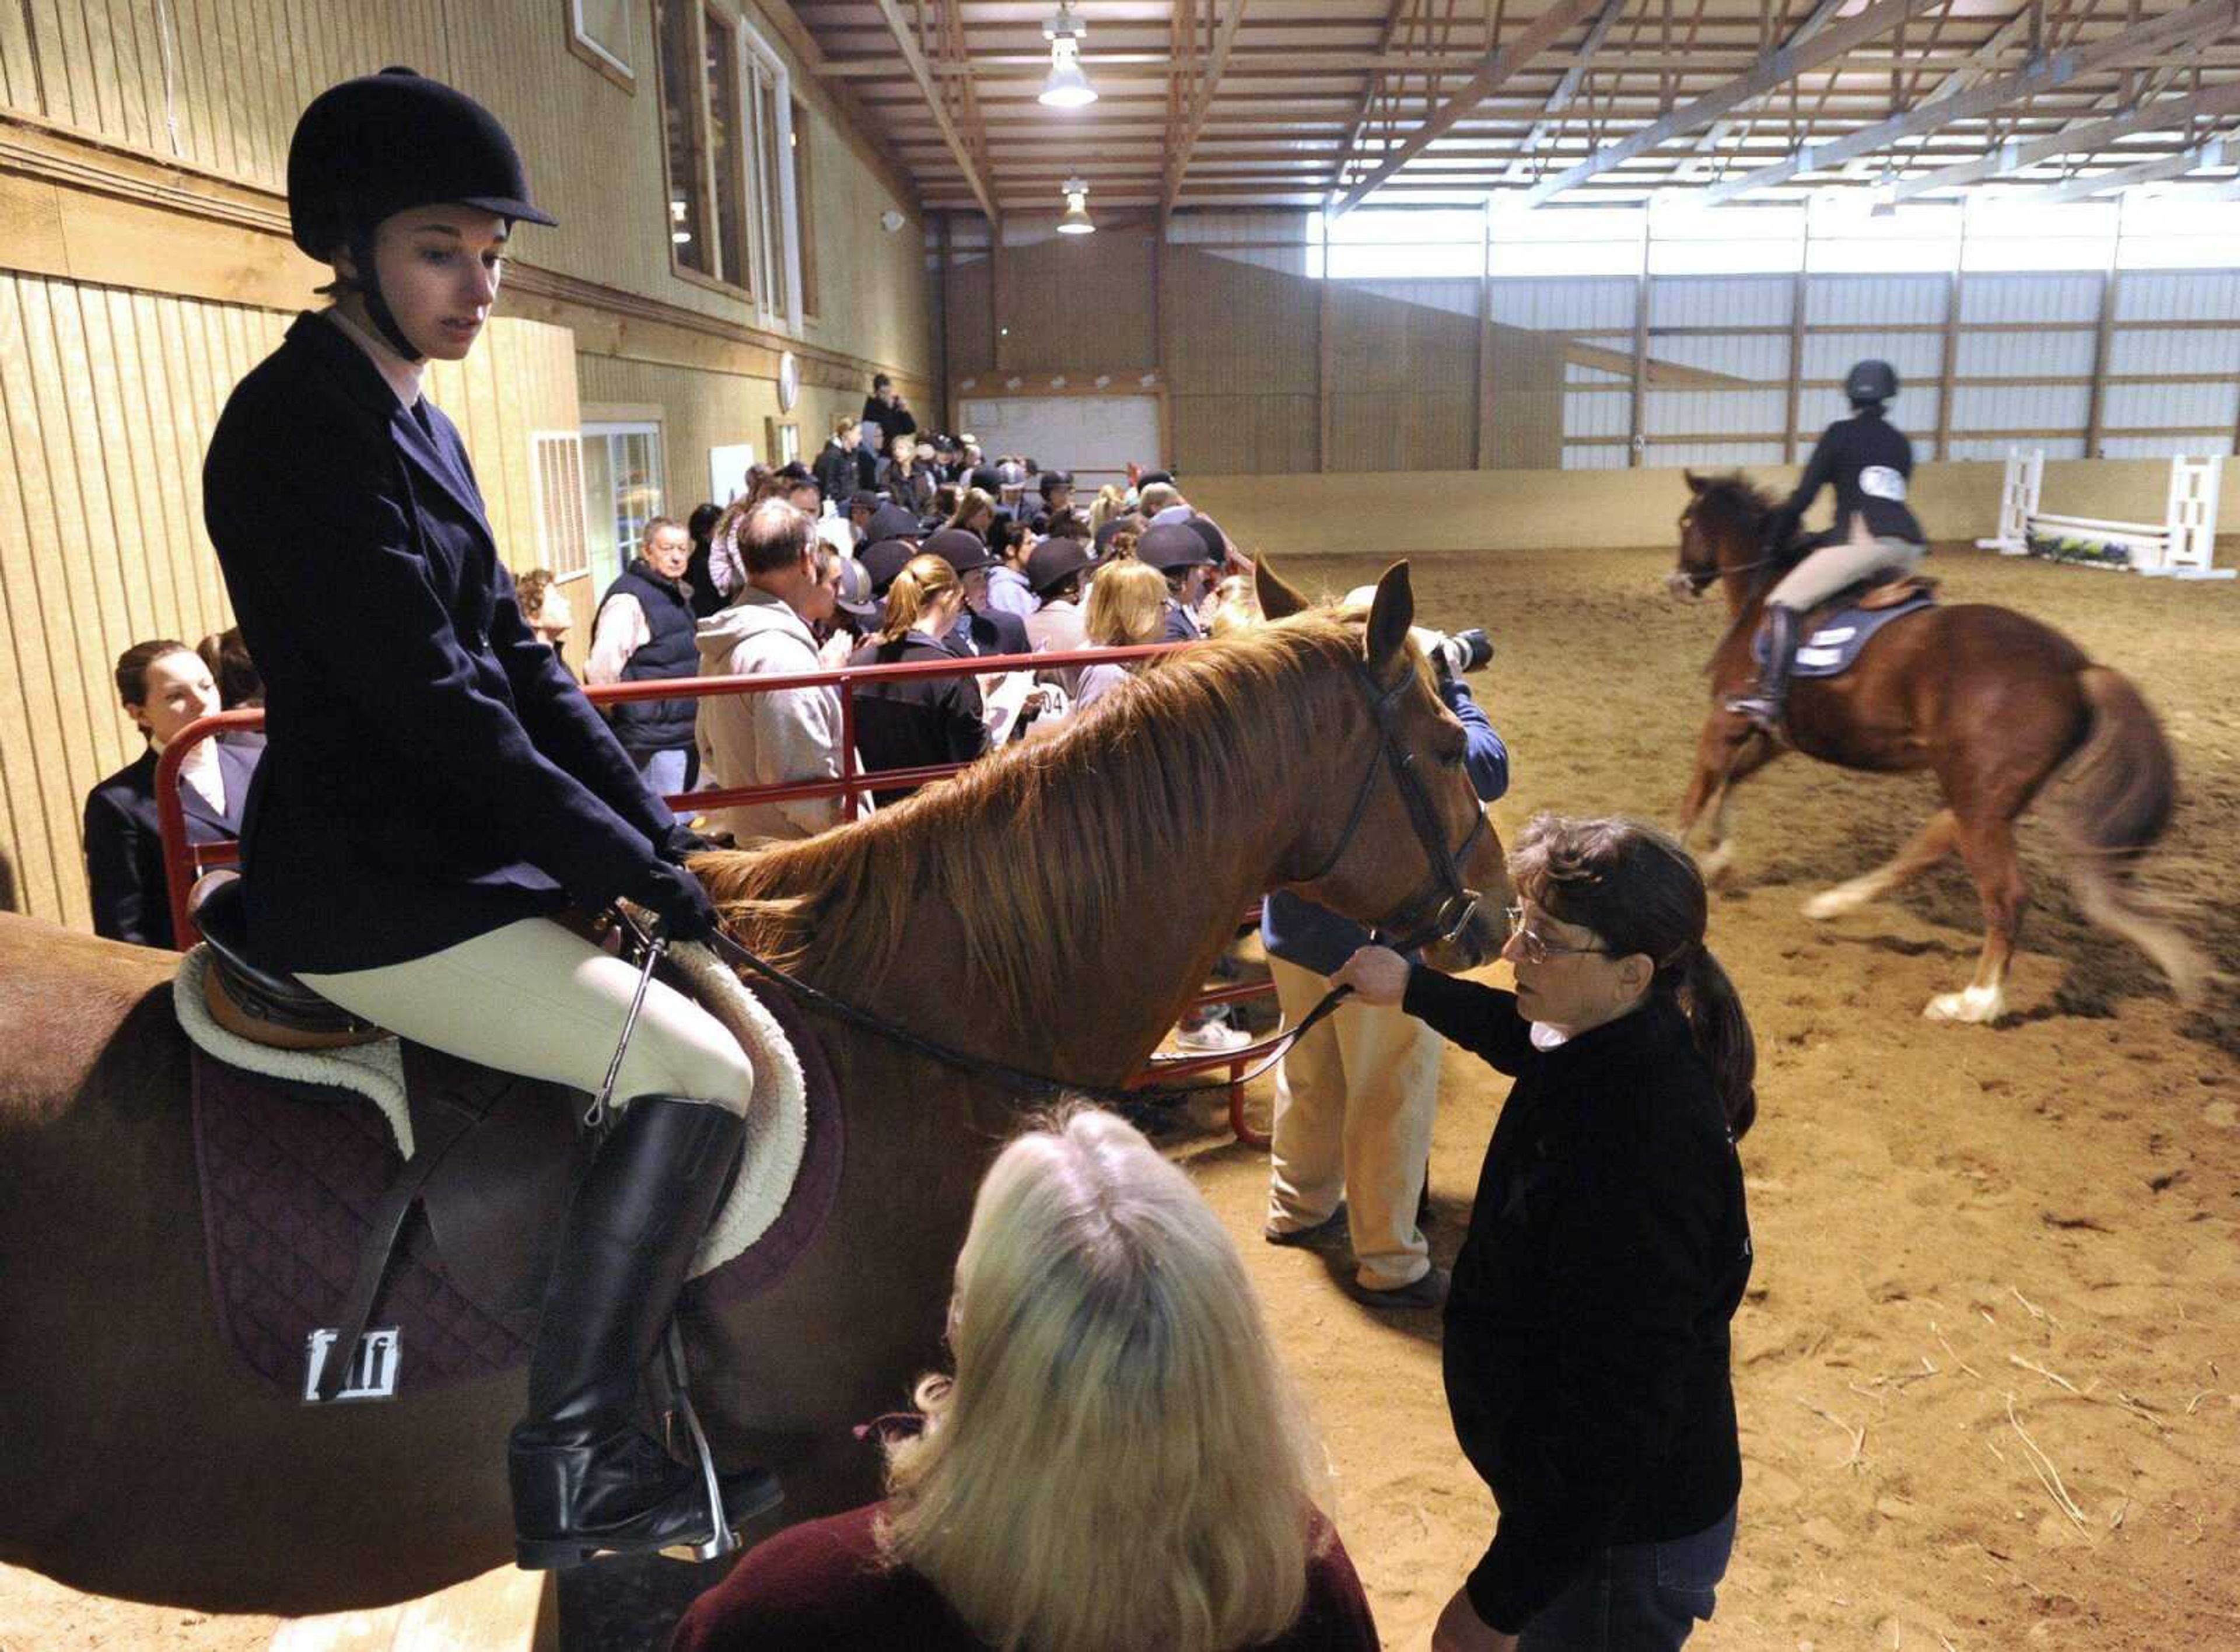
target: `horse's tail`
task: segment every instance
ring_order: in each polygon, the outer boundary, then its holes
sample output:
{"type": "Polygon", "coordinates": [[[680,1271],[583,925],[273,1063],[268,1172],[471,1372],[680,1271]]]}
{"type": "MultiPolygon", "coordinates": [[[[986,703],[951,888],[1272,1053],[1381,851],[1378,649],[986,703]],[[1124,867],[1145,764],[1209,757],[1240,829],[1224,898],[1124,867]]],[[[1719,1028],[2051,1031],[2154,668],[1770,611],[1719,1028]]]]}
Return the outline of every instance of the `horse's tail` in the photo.
{"type": "Polygon", "coordinates": [[[2087,918],[2138,946],[2164,973],[2181,1003],[2196,1003],[2217,972],[2173,921],[2190,909],[2183,900],[2141,889],[2130,876],[2144,851],[2163,835],[2174,813],[2177,790],[2175,757],[2154,712],[2129,678],[2111,669],[2093,664],[2077,673],[2092,716],[2085,738],[2056,772],[2053,817],[2067,847],[2066,863],[2073,889],[2087,918]]]}

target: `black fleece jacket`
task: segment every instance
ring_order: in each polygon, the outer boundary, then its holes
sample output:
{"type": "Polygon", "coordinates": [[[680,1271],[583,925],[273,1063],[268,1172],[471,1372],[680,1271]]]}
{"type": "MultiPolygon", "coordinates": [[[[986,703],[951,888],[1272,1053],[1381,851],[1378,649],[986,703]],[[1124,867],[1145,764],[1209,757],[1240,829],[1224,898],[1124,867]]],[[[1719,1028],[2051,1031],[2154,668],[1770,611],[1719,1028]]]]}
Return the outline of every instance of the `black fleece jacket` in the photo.
{"type": "Polygon", "coordinates": [[[1550,1050],[1536,1049],[1513,995],[1419,967],[1411,973],[1404,1009],[1516,1080],[1489,1148],[1446,1308],[1443,1371],[1457,1437],[1502,1510],[1494,1541],[1466,1583],[1474,1609],[1491,1627],[1515,1634],[1609,1545],[1671,1540],[1711,1527],[1737,1502],[1742,1477],[1730,1366],[1729,1322],[1743,1295],[1752,1262],[1741,1167],[1711,1079],[1678,1006],[1664,996],[1550,1050]]]}

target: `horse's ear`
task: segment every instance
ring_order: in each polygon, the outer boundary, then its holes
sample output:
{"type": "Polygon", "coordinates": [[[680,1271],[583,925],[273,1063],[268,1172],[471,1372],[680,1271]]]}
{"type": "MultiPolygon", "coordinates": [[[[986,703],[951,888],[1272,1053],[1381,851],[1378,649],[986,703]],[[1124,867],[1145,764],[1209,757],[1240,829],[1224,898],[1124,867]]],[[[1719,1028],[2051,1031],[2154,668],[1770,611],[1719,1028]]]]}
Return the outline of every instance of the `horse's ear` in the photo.
{"type": "Polygon", "coordinates": [[[1700,496],[1709,484],[1707,479],[1699,476],[1691,470],[1685,470],[1683,475],[1687,484],[1692,493],[1700,496]]]}
{"type": "Polygon", "coordinates": [[[1255,562],[1253,574],[1256,591],[1263,615],[1270,621],[1280,620],[1308,610],[1311,605],[1303,595],[1276,574],[1270,558],[1263,553],[1255,562]]]}
{"type": "Polygon", "coordinates": [[[1391,564],[1379,580],[1368,623],[1365,637],[1366,659],[1370,673],[1382,681],[1394,661],[1402,656],[1414,616],[1414,604],[1407,561],[1403,560],[1391,564]]]}

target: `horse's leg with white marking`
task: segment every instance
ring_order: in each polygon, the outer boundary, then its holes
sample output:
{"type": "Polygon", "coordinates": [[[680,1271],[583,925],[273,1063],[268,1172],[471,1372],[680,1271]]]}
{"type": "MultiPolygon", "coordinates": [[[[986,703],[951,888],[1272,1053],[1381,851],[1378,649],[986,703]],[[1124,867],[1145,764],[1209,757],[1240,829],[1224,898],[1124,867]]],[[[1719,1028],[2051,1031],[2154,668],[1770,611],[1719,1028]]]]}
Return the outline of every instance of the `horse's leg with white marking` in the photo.
{"type": "Polygon", "coordinates": [[[1963,990],[1934,996],[1922,1013],[1932,1021],[1993,1023],[2005,1013],[2003,986],[2027,900],[2027,891],[2015,844],[2011,821],[2001,818],[1989,821],[1957,821],[1957,834],[1961,852],[1977,886],[1985,921],[1984,941],[1974,981],[1963,990]]]}
{"type": "Polygon", "coordinates": [[[1690,847],[1690,840],[1706,811],[1710,813],[1706,852],[1698,858],[1699,869],[1707,884],[1719,883],[1731,870],[1735,851],[1728,824],[1733,788],[1778,754],[1778,749],[1741,719],[1716,714],[1707,721],[1700,735],[1695,772],[1681,808],[1678,835],[1683,848],[1690,847]]]}
{"type": "Polygon", "coordinates": [[[1814,920],[1823,920],[1846,914],[1883,896],[1943,860],[1956,848],[1957,818],[1949,808],[1935,814],[1897,856],[1884,865],[1815,895],[1802,906],[1803,916],[1814,920]]]}

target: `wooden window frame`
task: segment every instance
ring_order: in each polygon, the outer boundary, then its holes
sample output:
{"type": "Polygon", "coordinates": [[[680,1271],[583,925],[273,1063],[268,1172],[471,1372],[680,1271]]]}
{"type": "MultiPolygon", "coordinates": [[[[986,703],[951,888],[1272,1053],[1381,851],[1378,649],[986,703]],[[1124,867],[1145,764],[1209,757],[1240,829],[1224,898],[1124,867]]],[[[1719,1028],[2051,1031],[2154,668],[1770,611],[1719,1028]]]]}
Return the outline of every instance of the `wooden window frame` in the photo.
{"type": "MultiPolygon", "coordinates": [[[[774,330],[797,331],[808,311],[803,274],[805,203],[800,200],[793,144],[794,76],[785,60],[743,12],[727,0],[652,0],[656,56],[660,58],[665,9],[677,4],[690,7],[690,45],[697,96],[692,117],[704,175],[694,183],[703,230],[717,270],[725,263],[715,175],[717,166],[734,165],[737,171],[748,243],[737,266],[749,281],[737,282],[692,268],[680,258],[673,237],[668,246],[670,272],[682,282],[743,301],[755,308],[757,323],[774,330]],[[758,61],[772,77],[771,99],[779,127],[775,139],[786,151],[784,163],[772,169],[778,192],[776,221],[782,241],[775,263],[783,292],[774,304],[751,284],[758,220],[763,220],[763,168],[757,166],[760,139],[750,85],[758,61]],[[706,64],[709,44],[707,22],[711,12],[731,31],[740,107],[730,124],[737,140],[731,156],[717,156],[711,138],[706,64]]],[[[666,134],[667,96],[656,75],[657,117],[662,125],[664,234],[667,230],[667,203],[677,194],[666,134]]]]}
{"type": "MultiPolygon", "coordinates": [[[[562,0],[569,49],[573,55],[624,91],[634,96],[637,83],[633,65],[584,30],[581,14],[583,0],[562,0]]],[[[622,0],[625,11],[625,31],[634,33],[634,9],[637,0],[622,0]]]]}
{"type": "Polygon", "coordinates": [[[814,197],[814,178],[810,143],[807,140],[811,126],[808,104],[797,93],[790,95],[792,123],[790,137],[794,190],[794,228],[797,244],[796,270],[801,315],[812,320],[820,315],[814,223],[810,203],[814,197]]]}

